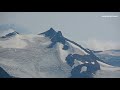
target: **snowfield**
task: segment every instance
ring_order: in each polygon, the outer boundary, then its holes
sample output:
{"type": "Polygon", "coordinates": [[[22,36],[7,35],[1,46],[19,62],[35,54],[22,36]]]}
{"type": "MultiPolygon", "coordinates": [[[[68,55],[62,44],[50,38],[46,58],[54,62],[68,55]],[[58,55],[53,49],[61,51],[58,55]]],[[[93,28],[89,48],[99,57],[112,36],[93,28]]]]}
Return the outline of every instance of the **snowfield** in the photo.
{"type": "Polygon", "coordinates": [[[98,70],[94,76],[94,78],[120,78],[120,71],[116,71],[106,70],[98,70]]]}
{"type": "Polygon", "coordinates": [[[17,35],[14,37],[12,37],[8,39],[4,40],[2,40],[4,39],[0,40],[0,47],[5,48],[23,48],[28,45],[27,44],[23,39],[22,41],[21,36],[17,35]]]}
{"type": "Polygon", "coordinates": [[[29,77],[27,78],[40,77],[44,78],[47,77],[55,78],[57,77],[61,78],[70,77],[70,70],[71,70],[70,66],[63,62],[61,62],[61,60],[58,54],[57,49],[49,49],[46,47],[50,44],[50,40],[49,42],[47,37],[46,39],[45,36],[43,40],[43,36],[33,35],[26,35],[22,36],[17,36],[10,39],[9,40],[0,42],[2,48],[0,48],[0,66],[12,76],[24,78],[29,77]],[[18,43],[18,45],[14,44],[17,42],[22,43],[24,47],[20,47],[18,43]],[[2,42],[7,42],[7,43],[11,42],[13,43],[7,44],[2,42]],[[24,41],[24,45],[23,43],[24,41]],[[17,41],[18,40],[20,41],[17,41]]]}
{"type": "Polygon", "coordinates": [[[112,75],[109,77],[120,77],[119,70],[120,72],[120,68],[119,67],[115,67],[104,63],[104,62],[99,61],[95,55],[91,53],[86,52],[87,50],[81,48],[68,41],[63,37],[61,32],[57,32],[52,29],[50,29],[50,30],[38,35],[24,35],[15,33],[11,33],[15,31],[10,30],[10,34],[6,35],[3,35],[6,37],[2,38],[1,36],[0,41],[0,67],[10,75],[10,76],[18,78],[71,78],[85,78],[96,78],[100,77],[101,78],[106,76],[111,73],[111,74],[116,72],[118,76],[112,75]]]}
{"type": "Polygon", "coordinates": [[[101,70],[98,70],[94,76],[94,78],[120,78],[120,67],[117,67],[109,65],[99,61],[96,62],[99,62],[101,70]]]}
{"type": "Polygon", "coordinates": [[[2,36],[6,36],[4,35],[14,32],[14,30],[12,29],[7,29],[9,30],[4,30],[0,31],[0,37],[2,36]]]}

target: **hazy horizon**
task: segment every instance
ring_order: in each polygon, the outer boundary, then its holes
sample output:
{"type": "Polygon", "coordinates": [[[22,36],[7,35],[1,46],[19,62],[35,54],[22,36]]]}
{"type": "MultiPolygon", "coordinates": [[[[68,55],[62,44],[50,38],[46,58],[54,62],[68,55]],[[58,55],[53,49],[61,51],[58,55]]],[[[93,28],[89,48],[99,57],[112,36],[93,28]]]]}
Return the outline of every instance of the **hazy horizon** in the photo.
{"type": "Polygon", "coordinates": [[[82,45],[91,49],[98,50],[116,49],[120,49],[120,34],[119,36],[120,30],[120,16],[119,18],[120,12],[0,12],[0,24],[14,24],[21,28],[21,33],[32,34],[38,34],[42,32],[46,31],[51,27],[57,31],[62,31],[63,35],[68,38],[82,45]]]}

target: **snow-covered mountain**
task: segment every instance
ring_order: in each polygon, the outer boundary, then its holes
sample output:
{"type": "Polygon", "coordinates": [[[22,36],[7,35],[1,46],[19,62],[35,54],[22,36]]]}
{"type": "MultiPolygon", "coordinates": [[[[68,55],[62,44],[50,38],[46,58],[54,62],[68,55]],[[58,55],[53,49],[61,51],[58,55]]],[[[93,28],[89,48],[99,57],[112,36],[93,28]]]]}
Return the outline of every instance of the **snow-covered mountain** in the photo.
{"type": "Polygon", "coordinates": [[[107,51],[102,51],[97,54],[100,54],[108,55],[115,56],[120,56],[120,50],[105,50],[107,51]]]}
{"type": "Polygon", "coordinates": [[[22,40],[21,39],[22,37],[21,36],[17,31],[16,33],[15,26],[10,24],[11,25],[7,24],[9,25],[1,25],[0,28],[0,47],[7,48],[21,48],[25,46],[27,44],[22,40]]]}
{"type": "Polygon", "coordinates": [[[37,35],[23,35],[18,33],[17,34],[15,30],[4,35],[6,37],[1,37],[0,40],[0,77],[8,77],[31,78],[78,78],[90,78],[97,77],[97,72],[101,70],[106,71],[119,71],[120,69],[119,67],[115,67],[107,64],[105,63],[95,55],[94,54],[91,50],[85,48],[71,40],[70,40],[63,36],[61,31],[56,31],[52,28],[51,27],[48,31],[41,33],[37,35]]]}
{"type": "Polygon", "coordinates": [[[120,66],[120,50],[105,50],[107,51],[102,51],[98,53],[95,53],[96,55],[97,56],[105,62],[111,65],[116,66],[120,66]]]}
{"type": "Polygon", "coordinates": [[[15,27],[16,28],[14,24],[3,24],[5,25],[0,25],[0,36],[1,38],[5,38],[13,36],[17,34],[19,34],[19,33],[15,31],[15,27]]]}

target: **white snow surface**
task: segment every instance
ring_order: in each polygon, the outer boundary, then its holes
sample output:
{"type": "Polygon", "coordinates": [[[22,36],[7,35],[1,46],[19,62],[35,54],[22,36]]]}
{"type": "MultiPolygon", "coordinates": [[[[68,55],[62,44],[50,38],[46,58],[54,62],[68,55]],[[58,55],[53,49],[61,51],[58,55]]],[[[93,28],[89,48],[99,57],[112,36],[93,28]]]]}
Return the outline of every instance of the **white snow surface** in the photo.
{"type": "Polygon", "coordinates": [[[120,52],[116,52],[111,50],[108,50],[98,53],[99,56],[99,54],[103,55],[107,55],[116,56],[120,56],[120,52]]]}
{"type": "Polygon", "coordinates": [[[95,64],[95,62],[90,62],[93,64],[95,64]]]}
{"type": "Polygon", "coordinates": [[[63,49],[63,44],[59,43],[58,44],[57,42],[56,47],[58,51],[59,56],[62,61],[63,62],[67,62],[65,60],[68,55],[70,54],[69,50],[63,50],[62,47],[63,49]]]}
{"type": "Polygon", "coordinates": [[[14,36],[16,37],[12,37],[10,38],[5,40],[1,39],[0,40],[0,47],[5,48],[24,48],[27,44],[23,39],[22,41],[22,36],[18,35],[14,36]]]}
{"type": "Polygon", "coordinates": [[[101,70],[106,70],[109,71],[107,70],[111,71],[115,71],[120,70],[120,67],[117,67],[106,64],[97,60],[97,61],[100,65],[101,70]]]}
{"type": "MultiPolygon", "coordinates": [[[[63,44],[59,43],[56,44],[55,47],[51,48],[47,48],[52,42],[51,43],[50,39],[41,35],[34,35],[30,34],[32,35],[17,35],[13,37],[6,39],[0,39],[0,67],[2,67],[6,72],[12,76],[16,77],[25,78],[63,78],[67,78],[71,76],[71,72],[72,68],[80,64],[83,64],[83,62],[75,60],[75,63],[73,67],[71,67],[67,64],[65,60],[67,56],[71,53],[72,54],[77,53],[81,55],[86,55],[87,53],[78,47],[73,44],[69,42],[67,42],[70,46],[71,47],[67,50],[63,50],[63,44]]],[[[101,70],[97,72],[95,77],[105,77],[101,75],[106,75],[108,74],[104,72],[117,72],[117,74],[120,70],[120,68],[109,65],[99,61],[97,61],[100,65],[101,70]],[[99,76],[100,75],[102,76],[99,76]]],[[[86,71],[88,67],[84,67],[83,66],[82,71],[86,71]]],[[[93,62],[90,63],[94,64],[93,62]]]]}
{"type": "Polygon", "coordinates": [[[14,32],[14,30],[12,29],[7,29],[9,30],[4,30],[0,31],[0,37],[4,36],[10,33],[14,32]]]}
{"type": "MultiPolygon", "coordinates": [[[[74,50],[76,54],[84,55],[88,55],[88,53],[84,51],[84,50],[70,42],[69,43],[73,48],[74,46],[74,50]]],[[[67,40],[67,42],[68,42],[68,41],[67,40]]]]}
{"type": "Polygon", "coordinates": [[[70,72],[72,68],[68,65],[60,58],[58,50],[55,48],[47,48],[50,43],[51,43],[48,39],[48,38],[36,35],[25,36],[23,35],[18,35],[20,36],[13,37],[9,39],[4,41],[4,40],[0,42],[0,44],[2,48],[0,48],[0,67],[1,67],[8,73],[12,76],[16,77],[25,78],[58,78],[56,77],[62,78],[66,78],[71,76],[71,74],[70,72]],[[21,42],[23,45],[22,47],[20,44],[21,42]],[[19,42],[20,43],[16,45],[17,42],[19,42]]]}
{"type": "Polygon", "coordinates": [[[94,74],[94,78],[120,78],[120,67],[117,67],[109,65],[99,61],[97,61],[100,65],[101,70],[99,70],[94,74]]]}
{"type": "Polygon", "coordinates": [[[95,73],[97,74],[94,74],[94,78],[120,78],[120,71],[111,71],[107,70],[109,71],[105,70],[99,70],[95,73]]]}
{"type": "Polygon", "coordinates": [[[83,72],[87,71],[87,67],[85,66],[84,65],[81,69],[80,73],[83,72]]]}
{"type": "Polygon", "coordinates": [[[86,61],[85,61],[85,63],[90,63],[86,61]]]}

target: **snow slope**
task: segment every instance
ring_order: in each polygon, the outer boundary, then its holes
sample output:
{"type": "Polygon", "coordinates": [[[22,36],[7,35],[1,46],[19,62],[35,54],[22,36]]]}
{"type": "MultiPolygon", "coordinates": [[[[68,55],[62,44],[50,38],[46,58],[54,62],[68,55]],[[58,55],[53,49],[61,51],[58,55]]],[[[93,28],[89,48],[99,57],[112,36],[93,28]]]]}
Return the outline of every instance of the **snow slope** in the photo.
{"type": "Polygon", "coordinates": [[[120,67],[116,67],[102,62],[98,61],[97,61],[100,65],[101,70],[111,71],[115,71],[120,70],[120,67]]]}
{"type": "Polygon", "coordinates": [[[120,50],[108,50],[98,53],[99,54],[109,55],[114,56],[120,56],[120,50]]]}
{"type": "Polygon", "coordinates": [[[27,44],[23,39],[22,41],[22,36],[18,35],[14,36],[16,37],[12,37],[9,39],[5,39],[7,40],[0,39],[0,47],[5,48],[24,48],[27,44]]]}
{"type": "Polygon", "coordinates": [[[96,78],[120,78],[120,67],[113,66],[99,61],[97,61],[100,65],[100,67],[101,69],[97,71],[96,72],[93,77],[96,78]]]}
{"type": "Polygon", "coordinates": [[[42,78],[49,77],[53,78],[60,77],[58,78],[65,77],[70,77],[70,73],[71,67],[65,63],[60,60],[62,59],[60,59],[56,49],[49,48],[49,49],[47,48],[51,41],[49,41],[49,38],[44,37],[41,35],[17,35],[17,36],[7,39],[9,40],[4,40],[0,42],[0,46],[1,44],[2,48],[0,48],[0,67],[4,69],[8,74],[15,77],[28,78],[42,78]],[[23,46],[20,47],[20,43],[22,43],[23,46]],[[19,42],[19,43],[17,46],[16,43],[19,42]],[[8,44],[5,43],[7,42],[8,44]]]}
{"type": "Polygon", "coordinates": [[[104,63],[97,57],[90,50],[86,49],[74,42],[69,40],[63,36],[61,32],[59,30],[58,32],[51,28],[47,31],[39,34],[37,35],[26,35],[16,34],[14,35],[10,34],[10,37],[0,38],[0,68],[1,68],[6,71],[5,72],[12,77],[27,78],[93,78],[97,71],[104,70],[108,71],[113,70],[111,71],[116,71],[120,70],[118,67],[114,67],[106,64],[104,63]]]}
{"type": "Polygon", "coordinates": [[[119,66],[120,68],[120,50],[105,50],[107,51],[98,52],[100,53],[95,53],[96,55],[97,56],[105,62],[111,65],[115,66],[119,66]]]}

